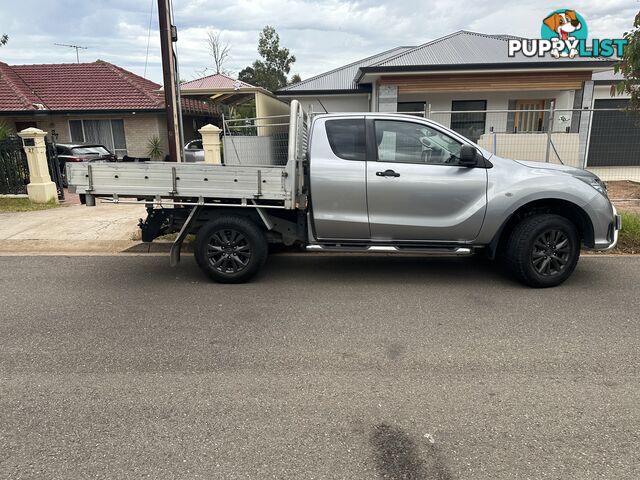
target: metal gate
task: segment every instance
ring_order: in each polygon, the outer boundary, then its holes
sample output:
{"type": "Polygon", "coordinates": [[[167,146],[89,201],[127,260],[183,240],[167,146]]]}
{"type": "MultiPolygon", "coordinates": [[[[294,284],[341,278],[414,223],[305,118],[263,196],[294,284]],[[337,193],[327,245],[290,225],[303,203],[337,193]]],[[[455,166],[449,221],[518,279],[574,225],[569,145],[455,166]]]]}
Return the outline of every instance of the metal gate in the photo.
{"type": "Polygon", "coordinates": [[[588,153],[588,165],[592,167],[636,167],[640,166],[640,113],[626,110],[630,100],[610,99],[595,100],[588,153]]]}
{"type": "Polygon", "coordinates": [[[0,142],[0,194],[5,195],[9,195],[26,194],[29,181],[29,173],[26,155],[23,149],[22,140],[17,137],[10,137],[0,142]]]}
{"type": "Polygon", "coordinates": [[[65,196],[64,188],[64,184],[57,152],[56,143],[46,140],[46,150],[49,173],[51,180],[55,183],[57,190],[59,200],[64,200],[65,196]]]}

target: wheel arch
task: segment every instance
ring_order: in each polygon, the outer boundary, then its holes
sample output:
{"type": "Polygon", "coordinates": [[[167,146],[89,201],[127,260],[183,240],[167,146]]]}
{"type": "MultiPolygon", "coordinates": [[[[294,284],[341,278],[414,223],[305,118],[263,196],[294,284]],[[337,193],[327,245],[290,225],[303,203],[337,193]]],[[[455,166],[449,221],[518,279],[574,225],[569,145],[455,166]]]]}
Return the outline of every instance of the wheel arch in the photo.
{"type": "Polygon", "coordinates": [[[263,208],[231,207],[213,207],[203,210],[199,217],[198,223],[190,233],[197,234],[197,231],[209,222],[221,216],[234,216],[244,218],[252,222],[266,234],[270,243],[283,243],[289,245],[293,244],[304,239],[305,228],[304,217],[302,219],[298,218],[297,212],[292,212],[284,210],[269,209],[268,206],[263,208]]]}
{"type": "Polygon", "coordinates": [[[593,224],[587,212],[577,204],[567,200],[555,198],[546,198],[530,201],[520,206],[510,215],[504,221],[494,236],[489,245],[489,255],[492,259],[503,249],[507,239],[515,227],[522,219],[535,214],[546,213],[559,215],[566,218],[573,223],[577,230],[579,237],[587,247],[594,247],[594,231],[593,224]]]}

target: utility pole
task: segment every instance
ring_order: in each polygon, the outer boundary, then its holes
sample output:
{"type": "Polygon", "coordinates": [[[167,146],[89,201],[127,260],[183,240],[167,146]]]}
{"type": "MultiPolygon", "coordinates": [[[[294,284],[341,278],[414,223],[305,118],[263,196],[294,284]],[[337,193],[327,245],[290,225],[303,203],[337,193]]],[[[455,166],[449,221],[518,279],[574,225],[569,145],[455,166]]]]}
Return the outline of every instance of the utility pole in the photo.
{"type": "Polygon", "coordinates": [[[177,29],[172,25],[171,16],[170,0],[158,0],[159,26],[160,30],[161,50],[165,104],[166,108],[166,117],[168,133],[168,144],[170,161],[176,162],[181,160],[179,154],[181,147],[179,144],[179,136],[177,132],[181,131],[178,122],[178,108],[176,96],[176,80],[175,59],[173,47],[173,42],[177,41],[177,29]]]}
{"type": "Polygon", "coordinates": [[[87,47],[81,46],[68,44],[54,43],[54,45],[58,46],[74,48],[76,51],[77,63],[81,63],[79,61],[79,49],[83,49],[85,50],[89,48],[87,47]]]}

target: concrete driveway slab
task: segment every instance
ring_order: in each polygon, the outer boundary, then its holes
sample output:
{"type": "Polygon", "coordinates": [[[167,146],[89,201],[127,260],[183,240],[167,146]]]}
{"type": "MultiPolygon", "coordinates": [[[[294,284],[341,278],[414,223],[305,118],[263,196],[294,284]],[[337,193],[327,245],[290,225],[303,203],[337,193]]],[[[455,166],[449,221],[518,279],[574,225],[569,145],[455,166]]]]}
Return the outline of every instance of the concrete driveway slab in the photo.
{"type": "Polygon", "coordinates": [[[127,205],[99,204],[95,207],[87,207],[83,205],[75,205],[40,211],[12,213],[0,213],[0,252],[31,252],[54,251],[58,252],[73,251],[110,251],[115,252],[123,250],[132,245],[139,238],[138,219],[147,215],[142,205],[127,205]]]}

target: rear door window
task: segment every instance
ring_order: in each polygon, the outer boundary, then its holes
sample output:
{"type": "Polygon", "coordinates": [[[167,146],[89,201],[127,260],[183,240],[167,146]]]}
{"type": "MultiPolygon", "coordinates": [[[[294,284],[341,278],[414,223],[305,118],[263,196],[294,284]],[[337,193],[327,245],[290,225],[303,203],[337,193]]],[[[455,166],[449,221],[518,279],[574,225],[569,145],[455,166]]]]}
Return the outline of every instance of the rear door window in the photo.
{"type": "Polygon", "coordinates": [[[338,157],[347,160],[353,160],[364,161],[366,157],[365,122],[363,118],[355,119],[344,119],[326,120],[325,126],[329,142],[333,152],[338,157]]]}

